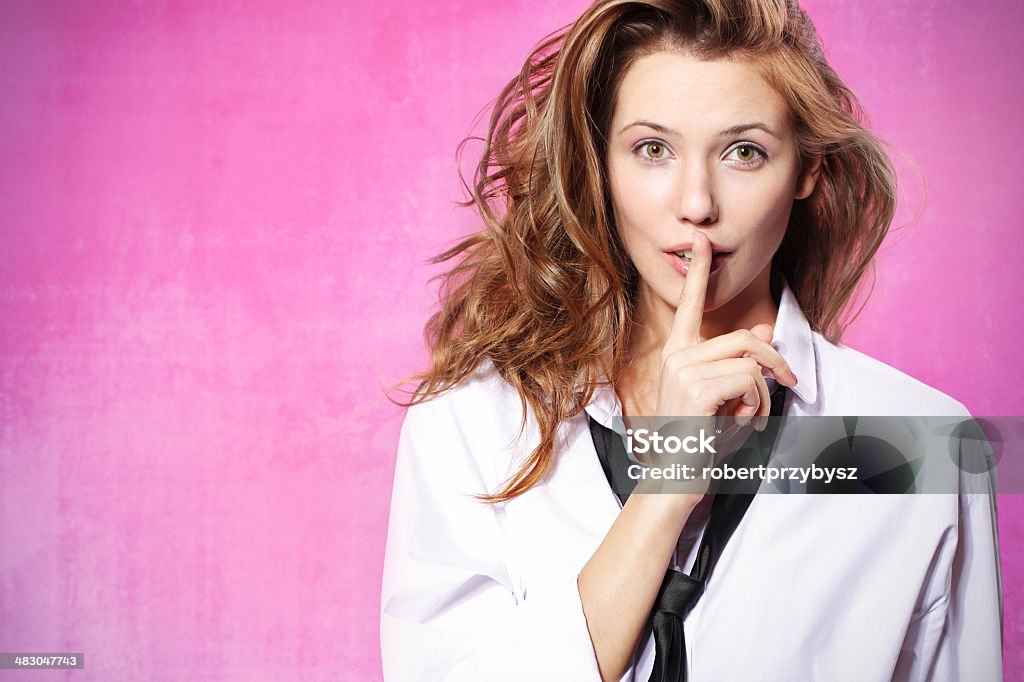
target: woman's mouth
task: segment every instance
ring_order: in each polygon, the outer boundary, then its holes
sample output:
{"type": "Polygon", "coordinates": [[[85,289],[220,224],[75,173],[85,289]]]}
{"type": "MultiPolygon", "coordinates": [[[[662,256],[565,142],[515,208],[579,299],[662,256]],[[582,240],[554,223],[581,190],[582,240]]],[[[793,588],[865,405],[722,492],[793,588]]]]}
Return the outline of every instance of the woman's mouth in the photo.
{"type": "MultiPolygon", "coordinates": [[[[668,252],[665,253],[671,264],[681,274],[686,275],[692,261],[692,249],[687,249],[682,251],[668,252]]],[[[723,267],[726,259],[732,253],[726,252],[713,253],[710,271],[710,274],[714,274],[723,267]]]]}

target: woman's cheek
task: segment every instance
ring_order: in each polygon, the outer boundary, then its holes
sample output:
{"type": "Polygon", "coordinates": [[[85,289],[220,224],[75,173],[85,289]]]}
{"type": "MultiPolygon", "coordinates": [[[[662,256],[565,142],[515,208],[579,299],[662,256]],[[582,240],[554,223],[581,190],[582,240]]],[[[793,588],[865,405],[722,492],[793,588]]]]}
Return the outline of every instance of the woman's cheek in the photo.
{"type": "Polygon", "coordinates": [[[788,220],[788,214],[792,205],[792,197],[787,196],[784,186],[778,186],[749,188],[743,201],[735,204],[738,208],[738,214],[733,214],[741,217],[742,224],[759,226],[757,232],[775,232],[774,228],[784,225],[788,220]]]}

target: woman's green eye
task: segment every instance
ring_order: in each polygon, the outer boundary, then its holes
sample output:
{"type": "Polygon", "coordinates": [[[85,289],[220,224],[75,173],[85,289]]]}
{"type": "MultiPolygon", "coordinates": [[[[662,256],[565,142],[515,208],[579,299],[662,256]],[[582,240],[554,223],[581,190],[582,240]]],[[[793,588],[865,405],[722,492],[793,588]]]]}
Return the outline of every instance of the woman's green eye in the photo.
{"type": "Polygon", "coordinates": [[[727,157],[739,163],[738,167],[749,168],[758,167],[767,160],[767,155],[762,148],[756,145],[747,143],[741,143],[731,149],[727,157]]]}
{"type": "Polygon", "coordinates": [[[652,158],[658,159],[663,157],[665,150],[664,146],[658,143],[654,142],[650,142],[645,145],[648,151],[648,155],[652,158]]]}

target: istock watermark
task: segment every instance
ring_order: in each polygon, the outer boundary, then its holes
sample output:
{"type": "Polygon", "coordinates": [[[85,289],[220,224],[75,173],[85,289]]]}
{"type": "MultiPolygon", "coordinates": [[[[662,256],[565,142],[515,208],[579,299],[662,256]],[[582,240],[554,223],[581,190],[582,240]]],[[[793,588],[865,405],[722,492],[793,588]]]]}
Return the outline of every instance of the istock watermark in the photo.
{"type": "Polygon", "coordinates": [[[717,454],[713,444],[715,436],[706,433],[704,429],[700,429],[698,434],[681,437],[675,435],[663,436],[659,433],[645,428],[635,430],[631,429],[626,429],[627,441],[627,451],[634,454],[647,454],[651,452],[658,454],[675,454],[683,452],[690,454],[717,454]]]}
{"type": "MultiPolygon", "coordinates": [[[[1024,494],[1024,417],[890,416],[768,417],[758,424],[721,417],[633,417],[626,424],[621,417],[613,418],[611,426],[623,463],[618,493],[628,492],[640,481],[675,481],[682,485],[656,486],[655,492],[720,491],[715,485],[731,481],[751,481],[758,493],[806,494],[826,493],[861,494],[912,494],[935,493],[1024,494]]],[[[726,486],[720,490],[728,495],[732,488],[726,486]]]]}

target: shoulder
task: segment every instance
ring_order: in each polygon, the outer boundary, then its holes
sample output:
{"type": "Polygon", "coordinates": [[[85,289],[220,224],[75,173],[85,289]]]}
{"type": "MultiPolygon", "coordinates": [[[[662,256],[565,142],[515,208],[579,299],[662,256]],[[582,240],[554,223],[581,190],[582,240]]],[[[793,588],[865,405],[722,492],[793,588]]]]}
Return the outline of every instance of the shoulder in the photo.
{"type": "Polygon", "coordinates": [[[499,375],[490,359],[484,359],[476,369],[458,384],[441,393],[408,408],[405,421],[420,427],[428,427],[432,424],[458,425],[461,430],[483,429],[492,430],[504,423],[514,407],[519,413],[516,417],[516,425],[521,417],[521,403],[516,389],[499,375]]]}
{"type": "Polygon", "coordinates": [[[814,331],[814,347],[818,371],[819,399],[825,401],[828,412],[869,415],[893,415],[970,416],[967,408],[958,400],[894,367],[846,345],[831,343],[820,334],[814,331]]]}
{"type": "MultiPolygon", "coordinates": [[[[411,406],[407,409],[401,428],[400,451],[431,470],[473,471],[476,479],[492,492],[507,475],[512,462],[518,459],[523,444],[519,439],[523,416],[523,407],[516,389],[501,377],[490,360],[486,358],[473,372],[457,385],[427,400],[411,406]]],[[[535,421],[531,412],[527,411],[526,433],[536,432],[535,421]]]]}

